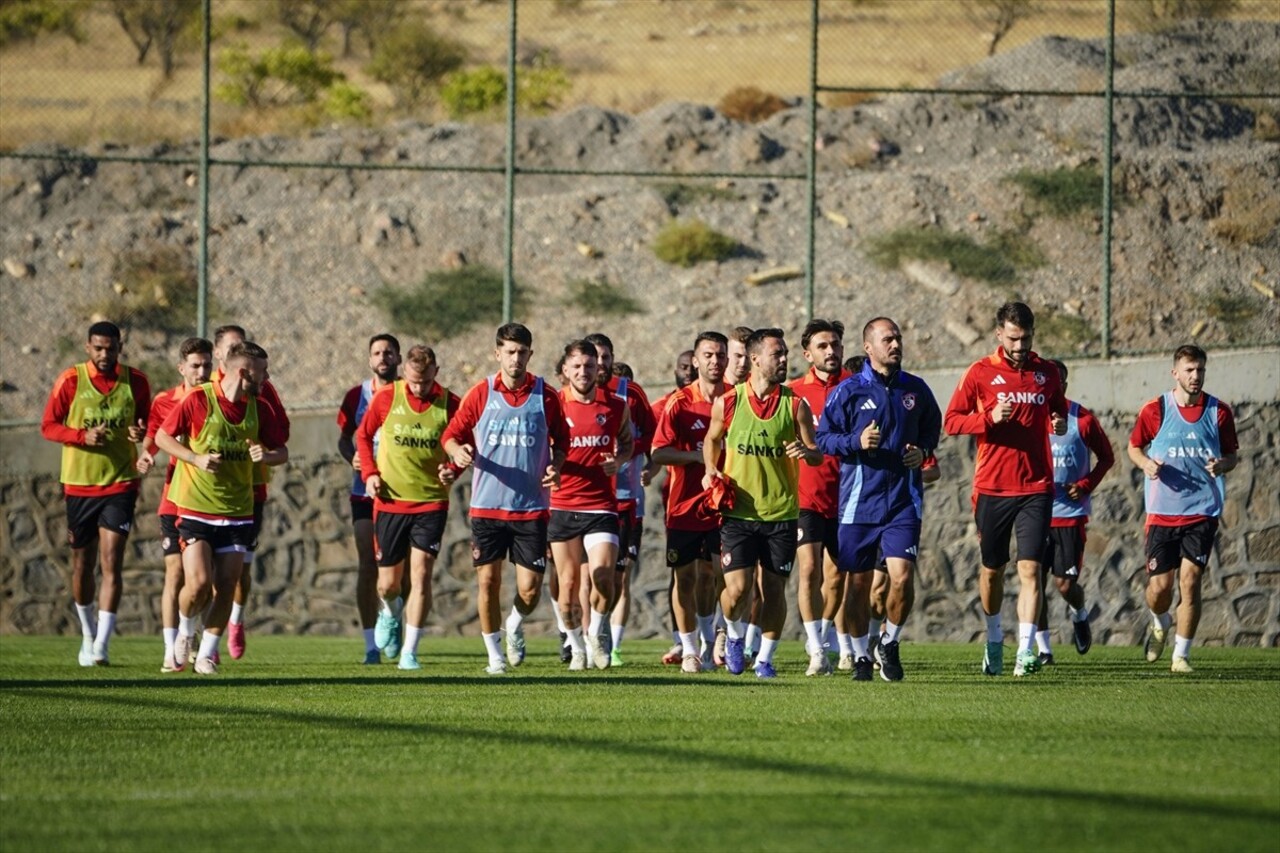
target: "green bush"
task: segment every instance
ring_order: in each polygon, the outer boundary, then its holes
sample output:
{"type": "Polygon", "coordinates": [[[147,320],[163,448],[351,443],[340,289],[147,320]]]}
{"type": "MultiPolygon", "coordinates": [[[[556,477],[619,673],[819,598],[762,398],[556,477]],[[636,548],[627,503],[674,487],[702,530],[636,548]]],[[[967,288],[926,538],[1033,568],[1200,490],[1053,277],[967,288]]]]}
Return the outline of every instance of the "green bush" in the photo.
{"type": "Polygon", "coordinates": [[[683,222],[673,219],[658,234],[653,247],[655,255],[662,261],[683,267],[690,267],[702,261],[721,261],[732,257],[740,248],[739,242],[710,228],[704,221],[694,220],[683,222]]]}
{"type": "Polygon", "coordinates": [[[1044,263],[1044,256],[1024,235],[1008,232],[998,234],[988,245],[980,245],[966,235],[934,229],[903,228],[870,239],[864,244],[868,257],[883,268],[895,269],[908,259],[946,262],[959,275],[996,284],[1007,284],[1017,280],[1018,269],[1039,266],[1044,263]]]}
{"type": "Polygon", "coordinates": [[[397,26],[380,42],[367,69],[374,78],[389,85],[407,105],[421,104],[445,76],[461,68],[467,59],[468,51],[462,43],[437,33],[422,21],[411,21],[397,26]]]}
{"type": "MultiPolygon", "coordinates": [[[[507,97],[506,74],[495,66],[480,66],[476,68],[451,74],[440,87],[440,99],[450,115],[455,118],[495,111],[504,105],[507,97]]],[[[529,113],[543,113],[557,108],[571,88],[571,82],[561,66],[540,64],[532,67],[517,69],[516,104],[521,111],[529,113]]]]}
{"type": "Polygon", "coordinates": [[[1073,169],[1063,168],[1046,171],[1022,170],[1010,176],[1007,180],[1020,186],[1028,197],[1049,214],[1058,217],[1066,217],[1081,211],[1092,211],[1101,214],[1103,194],[1103,177],[1096,164],[1073,169]]]}
{"type": "Polygon", "coordinates": [[[563,303],[568,307],[592,316],[598,317],[635,315],[645,313],[644,306],[630,295],[605,281],[594,281],[586,279],[574,279],[567,282],[567,293],[563,303]]]}
{"type": "MultiPolygon", "coordinates": [[[[427,274],[419,284],[403,287],[387,286],[373,295],[373,301],[384,313],[393,331],[409,334],[426,334],[429,339],[442,340],[465,332],[480,323],[499,323],[502,315],[503,295],[503,276],[500,271],[481,265],[469,265],[456,270],[436,271],[427,274]]],[[[513,310],[523,309],[525,299],[523,289],[513,282],[513,310]]]]}
{"type": "Polygon", "coordinates": [[[672,213],[676,213],[681,207],[698,202],[730,200],[738,200],[742,197],[732,189],[705,183],[657,182],[652,185],[672,213]]]}
{"type": "Polygon", "coordinates": [[[257,56],[252,56],[243,45],[228,48],[219,54],[217,66],[227,80],[215,87],[215,96],[229,103],[257,108],[314,103],[325,90],[345,79],[343,74],[332,67],[332,57],[323,52],[313,53],[301,44],[292,43],[269,49],[257,56]]]}
{"type": "Polygon", "coordinates": [[[334,119],[349,119],[357,121],[366,121],[373,115],[369,96],[366,92],[345,81],[339,81],[326,90],[323,100],[323,108],[326,115],[334,119]]]}
{"type": "Polygon", "coordinates": [[[83,42],[85,37],[80,22],[88,4],[82,0],[0,0],[0,47],[5,47],[20,41],[31,41],[45,33],[63,34],[78,42],[83,42]]]}

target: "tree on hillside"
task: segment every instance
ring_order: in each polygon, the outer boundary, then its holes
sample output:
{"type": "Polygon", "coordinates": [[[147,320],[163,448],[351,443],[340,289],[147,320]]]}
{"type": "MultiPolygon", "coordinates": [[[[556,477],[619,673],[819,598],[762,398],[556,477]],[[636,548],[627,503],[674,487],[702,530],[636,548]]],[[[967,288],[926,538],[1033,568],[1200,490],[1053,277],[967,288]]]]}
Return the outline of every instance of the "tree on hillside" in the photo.
{"type": "Polygon", "coordinates": [[[404,0],[341,0],[338,22],[343,32],[342,56],[350,56],[352,35],[357,31],[361,34],[370,56],[374,55],[382,42],[404,19],[407,8],[404,0]]]}
{"type": "Polygon", "coordinates": [[[1029,17],[1038,11],[1034,0],[965,0],[964,8],[971,21],[985,33],[989,42],[987,55],[992,56],[996,52],[998,45],[1019,20],[1029,17]]]}
{"type": "Polygon", "coordinates": [[[409,105],[421,103],[431,89],[446,75],[462,67],[468,55],[465,45],[436,32],[422,21],[409,21],[389,32],[376,50],[368,70],[374,78],[391,86],[403,102],[409,105]]]}
{"type": "Polygon", "coordinates": [[[80,43],[85,38],[80,26],[81,19],[90,0],[0,0],[0,48],[21,41],[32,41],[42,34],[63,34],[80,43]]]}
{"type": "Polygon", "coordinates": [[[159,55],[164,79],[171,79],[177,54],[187,42],[183,37],[199,24],[202,0],[106,0],[107,6],[135,48],[138,65],[144,64],[153,46],[159,55]]]}

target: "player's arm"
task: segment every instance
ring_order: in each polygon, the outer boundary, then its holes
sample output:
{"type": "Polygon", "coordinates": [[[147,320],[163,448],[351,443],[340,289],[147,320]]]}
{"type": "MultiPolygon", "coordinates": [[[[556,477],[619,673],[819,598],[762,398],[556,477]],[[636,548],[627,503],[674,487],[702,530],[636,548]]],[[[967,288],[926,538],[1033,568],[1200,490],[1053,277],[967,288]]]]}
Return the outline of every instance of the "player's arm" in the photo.
{"type": "Polygon", "coordinates": [[[150,414],[152,400],[150,387],[148,378],[140,371],[130,367],[128,371],[128,377],[134,402],[134,422],[128,427],[128,439],[134,443],[141,443],[146,439],[147,425],[150,414]]]}
{"type": "Polygon", "coordinates": [[[279,411],[267,400],[260,398],[258,407],[259,415],[259,426],[258,441],[249,440],[250,455],[251,461],[263,463],[271,468],[285,464],[289,457],[287,445],[288,434],[285,420],[279,411]]]}
{"type": "Polygon", "coordinates": [[[702,460],[702,452],[700,448],[681,450],[677,447],[677,438],[675,430],[677,406],[675,400],[669,400],[659,419],[650,453],[651,465],[658,466],[679,466],[699,464],[702,460]]]}
{"type": "Polygon", "coordinates": [[[473,431],[487,399],[488,387],[487,381],[482,381],[471,388],[462,399],[455,416],[450,419],[442,436],[442,446],[455,467],[460,470],[469,467],[474,460],[475,448],[473,431]]]}
{"type": "Polygon", "coordinates": [[[953,394],[944,417],[944,428],[948,435],[986,435],[993,425],[1009,417],[1011,413],[1011,404],[1007,404],[1009,411],[1005,411],[1003,407],[984,411],[974,376],[974,367],[969,367],[953,394]]]}
{"type": "Polygon", "coordinates": [[[71,446],[87,446],[86,436],[87,430],[69,427],[65,424],[78,384],[76,369],[71,368],[61,374],[55,382],[53,389],[46,403],[41,422],[41,435],[47,440],[71,446]]]}
{"type": "Polygon", "coordinates": [[[1212,476],[1220,476],[1233,470],[1238,465],[1238,438],[1236,432],[1233,412],[1226,404],[1219,401],[1218,406],[1218,421],[1220,444],[1223,456],[1208,461],[1206,469],[1212,476]]]}
{"type": "Polygon", "coordinates": [[[1082,410],[1080,420],[1080,431],[1082,439],[1095,457],[1095,464],[1083,478],[1072,485],[1077,493],[1072,495],[1072,488],[1068,487],[1068,496],[1077,501],[1081,495],[1091,493],[1098,485],[1109,470],[1114,466],[1115,458],[1110,441],[1098,420],[1090,411],[1082,410]]]}
{"type": "Polygon", "coordinates": [[[848,402],[853,398],[852,383],[843,383],[828,395],[815,437],[816,446],[823,454],[843,459],[851,457],[861,448],[860,437],[854,434],[851,414],[854,410],[848,402]]]}
{"type": "Polygon", "coordinates": [[[1159,399],[1150,402],[1141,409],[1134,427],[1131,433],[1127,450],[1128,456],[1134,466],[1142,470],[1149,479],[1158,479],[1160,467],[1163,463],[1148,456],[1146,450],[1159,430],[1160,422],[1160,414],[1159,399]]]}
{"type": "Polygon", "coordinates": [[[179,461],[204,471],[212,473],[217,471],[221,458],[219,453],[198,454],[179,440],[178,436],[188,436],[199,431],[195,426],[202,426],[206,413],[204,394],[191,394],[179,405],[174,407],[158,430],[155,437],[156,444],[160,449],[179,461]]]}
{"type": "Polygon", "coordinates": [[[704,441],[702,451],[702,459],[706,472],[703,482],[704,488],[709,487],[712,480],[723,477],[723,473],[717,468],[723,451],[724,439],[726,433],[725,414],[725,395],[717,398],[713,404],[711,412],[711,420],[704,441]]]}
{"type": "Polygon", "coordinates": [[[622,465],[631,459],[636,449],[636,443],[632,426],[632,416],[629,402],[624,405],[619,431],[616,437],[616,445],[617,449],[615,457],[618,466],[622,465]]]}
{"type": "Polygon", "coordinates": [[[811,466],[816,466],[822,463],[823,455],[816,445],[813,424],[813,414],[806,400],[797,395],[795,409],[793,416],[798,439],[787,447],[787,455],[792,458],[802,459],[805,463],[811,466]]]}
{"type": "Polygon", "coordinates": [[[337,444],[338,452],[347,463],[358,469],[356,459],[357,452],[354,440],[354,436],[359,426],[355,421],[355,413],[357,409],[359,397],[362,393],[362,385],[357,385],[348,391],[341,405],[337,419],[340,429],[340,433],[337,444]]]}
{"type": "Polygon", "coordinates": [[[367,485],[371,478],[380,474],[374,449],[374,440],[387,417],[394,392],[388,393],[380,390],[371,400],[355,432],[355,442],[357,453],[355,467],[361,474],[362,478],[367,485]]]}

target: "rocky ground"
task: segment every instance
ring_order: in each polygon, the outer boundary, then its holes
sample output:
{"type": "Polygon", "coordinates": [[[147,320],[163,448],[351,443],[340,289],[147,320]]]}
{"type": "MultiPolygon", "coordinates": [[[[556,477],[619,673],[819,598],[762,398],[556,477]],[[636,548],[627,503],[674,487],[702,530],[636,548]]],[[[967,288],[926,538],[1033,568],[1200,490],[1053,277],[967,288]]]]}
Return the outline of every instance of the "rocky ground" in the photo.
{"type": "MultiPolygon", "coordinates": [[[[1072,357],[1099,353],[1102,275],[1100,209],[1054,217],[1007,179],[1014,172],[1096,167],[1102,155],[1103,102],[1098,97],[897,96],[819,112],[815,311],[857,328],[870,316],[889,313],[905,326],[912,363],[962,363],[986,350],[993,307],[1014,294],[1028,300],[1043,320],[1041,350],[1072,357]],[[1013,246],[1014,277],[992,284],[931,264],[882,268],[867,255],[874,238],[900,228],[967,235],[979,244],[1013,246]],[[1038,267],[1015,261],[1039,253],[1038,267]]],[[[518,182],[514,267],[530,299],[518,315],[536,334],[535,370],[548,370],[562,342],[595,330],[606,330],[644,383],[667,386],[672,356],[705,327],[778,325],[797,335],[806,319],[803,279],[748,285],[751,273],[805,263],[804,181],[807,112],[792,108],[756,125],[735,122],[704,106],[671,102],[634,117],[590,107],[519,124],[515,150],[522,168],[751,173],[759,178],[681,179],[523,175],[518,182]],[[702,219],[743,244],[735,258],[683,269],[660,262],[651,251],[656,233],[674,217],[702,219]],[[626,317],[588,316],[567,296],[571,280],[607,282],[639,303],[643,311],[626,317]],[[674,203],[660,184],[676,181],[720,190],[674,203]]],[[[382,287],[414,284],[430,271],[460,262],[500,267],[503,260],[503,190],[501,174],[414,171],[408,166],[502,166],[502,127],[407,123],[385,129],[319,131],[304,139],[262,138],[218,141],[212,156],[225,161],[344,163],[372,167],[327,169],[228,164],[214,170],[211,187],[209,270],[214,322],[239,321],[273,353],[272,374],[289,405],[329,404],[363,373],[364,342],[389,324],[372,300],[382,287]]],[[[1156,97],[1116,102],[1113,345],[1120,351],[1164,350],[1193,337],[1209,347],[1280,339],[1280,201],[1279,100],[1156,97]]],[[[168,245],[196,255],[196,184],[191,166],[97,161],[99,155],[192,158],[198,149],[191,143],[142,149],[57,150],[58,158],[0,160],[0,376],[4,419],[37,419],[53,373],[73,360],[91,312],[117,298],[113,270],[121,253],[168,245]]],[[[1120,40],[1117,91],[1273,91],[1280,60],[1280,25],[1220,22],[1120,40]]],[[[1100,90],[1104,81],[1103,46],[1098,42],[1048,38],[948,76],[945,86],[1100,90]]],[[[445,382],[462,386],[488,370],[492,323],[437,342],[445,382]]],[[[131,329],[126,353],[136,364],[170,360],[178,337],[143,327],[131,329]]],[[[421,339],[413,318],[401,319],[404,341],[421,339]]]]}

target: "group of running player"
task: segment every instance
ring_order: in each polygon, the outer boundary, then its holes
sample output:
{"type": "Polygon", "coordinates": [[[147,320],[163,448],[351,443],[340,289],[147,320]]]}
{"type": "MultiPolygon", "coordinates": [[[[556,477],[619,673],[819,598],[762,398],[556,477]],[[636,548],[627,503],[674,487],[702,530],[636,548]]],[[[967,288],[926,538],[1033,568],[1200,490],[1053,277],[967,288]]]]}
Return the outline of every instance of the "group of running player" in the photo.
{"type": "MultiPolygon", "coordinates": [[[[652,405],[605,335],[596,333],[565,345],[550,381],[528,372],[534,337],[521,323],[503,324],[495,336],[496,371],[459,396],[439,383],[435,351],[379,333],[369,341],[369,378],[348,391],[338,415],[340,453],[352,466],[351,508],[358,558],[357,602],[369,665],[396,658],[400,669],[416,671],[453,484],[471,468],[468,504],[479,621],[491,675],[525,661],[524,620],[535,610],[547,575],[565,663],[572,670],[618,666],[643,525],[645,487],[662,471],[673,646],[663,660],[693,674],[718,668],[770,678],[787,613],[786,588],[795,568],[810,677],[850,670],[855,681],[903,679],[899,640],[912,607],[926,484],[939,478],[935,451],[943,433],[974,436],[977,447],[973,494],[981,557],[979,585],[987,632],[982,668],[987,675],[1003,674],[1002,588],[1013,536],[1019,581],[1016,677],[1053,663],[1044,591],[1050,573],[1069,610],[1077,652],[1087,654],[1093,640],[1080,579],[1091,494],[1115,460],[1096,417],[1065,395],[1067,368],[1033,353],[1034,315],[1015,301],[996,312],[996,351],[967,369],[944,415],[925,381],[903,369],[902,331],[886,316],[864,324],[861,355],[845,361],[842,323],[815,318],[799,341],[809,371],[788,383],[788,348],[781,328],[705,331],[676,359],[675,389],[652,405]],[[511,612],[502,617],[501,579],[508,559],[516,567],[511,612]]],[[[234,659],[246,653],[243,616],[270,468],[288,461],[289,421],[268,376],[267,353],[234,325],[181,344],[178,367],[183,382],[152,399],[145,375],[120,363],[120,330],[104,321],[89,327],[85,361],[59,375],[43,416],[44,437],[62,444],[74,597],[82,629],[81,666],[105,665],[120,596],[120,569],[141,478],[162,450],[170,457],[159,511],[165,558],[163,670],[216,674],[223,632],[234,659]],[[97,614],[93,612],[95,555],[103,577],[97,614]]],[[[1181,586],[1171,670],[1186,673],[1200,610],[1200,588],[1224,503],[1223,475],[1236,465],[1237,442],[1230,407],[1204,392],[1205,352],[1185,345],[1174,353],[1174,389],[1143,406],[1130,438],[1129,457],[1146,475],[1147,660],[1159,660],[1169,635],[1175,569],[1181,586]]]]}

